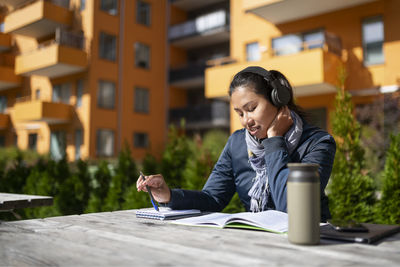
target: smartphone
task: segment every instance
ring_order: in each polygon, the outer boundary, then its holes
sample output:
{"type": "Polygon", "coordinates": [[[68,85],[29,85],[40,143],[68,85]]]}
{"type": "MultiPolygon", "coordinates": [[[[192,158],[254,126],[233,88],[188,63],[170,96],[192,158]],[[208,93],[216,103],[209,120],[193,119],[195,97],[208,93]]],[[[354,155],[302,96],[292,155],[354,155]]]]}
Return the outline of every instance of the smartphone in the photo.
{"type": "Polygon", "coordinates": [[[368,228],[367,228],[360,223],[354,221],[336,220],[328,220],[328,224],[330,224],[335,230],[343,232],[368,232],[368,228]]]}

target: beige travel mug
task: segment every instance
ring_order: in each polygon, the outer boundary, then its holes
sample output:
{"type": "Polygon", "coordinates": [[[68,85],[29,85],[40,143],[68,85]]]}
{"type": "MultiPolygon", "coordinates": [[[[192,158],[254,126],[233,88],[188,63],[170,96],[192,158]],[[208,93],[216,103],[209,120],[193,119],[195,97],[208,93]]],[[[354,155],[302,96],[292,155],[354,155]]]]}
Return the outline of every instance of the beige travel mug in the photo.
{"type": "Polygon", "coordinates": [[[305,245],[314,245],[319,243],[320,239],[320,230],[319,226],[320,222],[320,182],[318,170],[319,164],[292,163],[288,163],[289,173],[287,184],[287,208],[289,220],[288,238],[291,243],[305,245]]]}

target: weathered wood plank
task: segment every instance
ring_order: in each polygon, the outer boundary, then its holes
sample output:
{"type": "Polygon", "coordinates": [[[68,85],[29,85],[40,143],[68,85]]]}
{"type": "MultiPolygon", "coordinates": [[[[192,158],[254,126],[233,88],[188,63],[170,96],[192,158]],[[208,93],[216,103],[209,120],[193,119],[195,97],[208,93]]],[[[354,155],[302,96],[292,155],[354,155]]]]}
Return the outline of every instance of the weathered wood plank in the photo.
{"type": "Polygon", "coordinates": [[[0,210],[9,210],[22,208],[26,208],[42,206],[48,206],[53,205],[53,198],[48,196],[28,195],[22,194],[0,193],[0,210]]]}
{"type": "Polygon", "coordinates": [[[54,266],[63,265],[133,265],[158,266],[162,265],[171,266],[199,266],[210,265],[217,266],[270,265],[341,266],[345,265],[352,266],[374,266],[378,264],[383,266],[397,266],[400,261],[400,233],[375,246],[327,241],[323,241],[319,246],[297,246],[289,243],[286,235],[281,235],[258,231],[208,228],[174,225],[167,222],[136,218],[133,210],[129,211],[109,212],[57,217],[43,219],[9,222],[3,222],[0,226],[0,265],[50,265],[54,266]]]}

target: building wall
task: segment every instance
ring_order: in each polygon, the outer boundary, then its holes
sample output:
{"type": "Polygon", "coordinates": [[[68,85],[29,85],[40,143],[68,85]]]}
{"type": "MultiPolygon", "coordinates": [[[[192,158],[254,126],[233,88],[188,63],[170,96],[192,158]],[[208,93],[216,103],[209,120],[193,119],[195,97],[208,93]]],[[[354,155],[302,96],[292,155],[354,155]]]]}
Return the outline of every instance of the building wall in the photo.
{"type": "MultiPolygon", "coordinates": [[[[41,121],[31,121],[23,122],[14,120],[13,107],[10,107],[12,125],[10,131],[14,133],[13,126],[18,137],[17,146],[25,150],[28,146],[28,133],[38,133],[37,148],[38,153],[48,153],[50,149],[50,135],[52,131],[62,131],[66,132],[67,154],[69,160],[75,160],[75,131],[79,129],[83,131],[83,143],[81,147],[81,158],[96,158],[96,132],[100,129],[109,129],[114,131],[114,157],[125,143],[129,145],[133,156],[138,159],[142,158],[148,152],[158,156],[165,142],[166,130],[167,86],[166,76],[167,0],[146,0],[151,6],[151,26],[144,26],[136,23],[136,1],[127,0],[119,1],[118,11],[116,15],[110,15],[100,9],[100,0],[86,0],[86,9],[80,10],[80,0],[70,0],[70,8],[73,12],[73,21],[67,30],[77,33],[83,31],[85,39],[85,50],[87,54],[87,68],[76,74],[63,76],[51,79],[45,76],[38,76],[24,77],[24,81],[20,87],[8,92],[13,96],[8,99],[9,103],[14,102],[16,97],[30,101],[35,100],[35,91],[40,88],[41,100],[51,101],[53,88],[56,84],[70,83],[70,104],[73,110],[69,121],[65,123],[51,124],[41,121]],[[117,36],[117,56],[115,61],[104,60],[99,57],[99,41],[100,31],[117,36]],[[116,86],[114,109],[99,108],[97,99],[99,81],[113,81],[116,86]],[[134,54],[134,44],[137,40],[150,46],[151,60],[149,69],[142,69],[135,67],[134,54]],[[134,111],[134,90],[135,86],[148,88],[150,96],[150,106],[149,113],[143,114],[134,111]],[[133,148],[133,132],[148,133],[150,146],[146,148],[133,148]],[[80,79],[84,82],[84,87],[81,107],[76,107],[77,95],[77,83],[80,79]]],[[[37,49],[39,43],[55,38],[51,36],[39,39],[13,34],[17,51],[23,53],[37,49]]],[[[7,144],[12,143],[12,138],[6,137],[7,144]]],[[[42,55],[45,60],[47,55],[42,55]]]]}
{"type": "MultiPolygon", "coordinates": [[[[400,30],[397,25],[400,25],[399,9],[400,3],[394,0],[383,0],[344,9],[286,23],[275,25],[260,17],[250,12],[245,12],[243,0],[232,0],[231,5],[231,57],[240,62],[246,62],[246,44],[252,42],[259,42],[262,51],[261,60],[267,63],[273,56],[271,52],[272,39],[286,34],[305,32],[321,28],[340,37],[343,48],[343,55],[342,59],[348,75],[345,86],[346,90],[356,91],[369,89],[389,85],[400,85],[400,49],[399,45],[400,39],[400,30]],[[364,67],[363,60],[362,35],[362,19],[382,14],[384,23],[384,47],[385,63],[364,67]]],[[[334,93],[328,94],[298,97],[297,103],[307,109],[323,107],[327,109],[328,130],[330,128],[328,114],[334,110],[334,93]]],[[[234,114],[231,118],[231,131],[242,127],[234,114]]],[[[355,104],[371,101],[372,96],[366,97],[353,97],[355,104]]],[[[308,62],[298,62],[298,68],[307,68],[308,62]]],[[[316,69],[310,69],[310,75],[314,75],[316,69]]],[[[299,78],[288,76],[289,81],[299,78]]],[[[257,62],[249,62],[249,65],[257,65],[257,62]]],[[[280,56],[283,57],[291,57],[292,55],[280,56]]]]}

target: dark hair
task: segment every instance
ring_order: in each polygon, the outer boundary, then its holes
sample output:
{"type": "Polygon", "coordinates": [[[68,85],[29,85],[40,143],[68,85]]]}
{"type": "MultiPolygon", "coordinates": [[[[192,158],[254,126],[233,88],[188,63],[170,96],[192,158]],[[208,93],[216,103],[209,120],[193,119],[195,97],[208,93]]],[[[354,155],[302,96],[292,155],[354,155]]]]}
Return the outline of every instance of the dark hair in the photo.
{"type": "MultiPolygon", "coordinates": [[[[271,93],[273,89],[271,85],[271,81],[257,74],[249,72],[243,72],[235,75],[230,85],[229,92],[229,96],[232,96],[233,92],[239,87],[245,87],[253,89],[255,93],[263,96],[271,103],[273,103],[271,99],[271,93]]],[[[287,106],[305,120],[307,116],[306,112],[299,106],[295,104],[293,94],[293,90],[289,82],[285,76],[281,72],[274,70],[270,70],[271,75],[276,79],[278,79],[280,83],[290,89],[290,100],[287,106]]]]}

